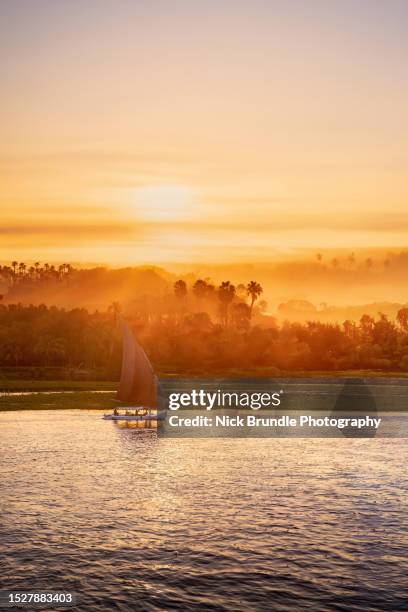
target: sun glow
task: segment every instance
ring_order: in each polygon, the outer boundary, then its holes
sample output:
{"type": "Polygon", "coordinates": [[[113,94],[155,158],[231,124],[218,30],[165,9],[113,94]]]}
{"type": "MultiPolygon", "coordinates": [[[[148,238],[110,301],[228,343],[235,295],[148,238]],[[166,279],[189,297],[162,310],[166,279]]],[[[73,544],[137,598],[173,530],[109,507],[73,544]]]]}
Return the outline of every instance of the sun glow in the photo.
{"type": "Polygon", "coordinates": [[[157,185],[144,186],[137,189],[133,194],[132,208],[146,220],[161,222],[179,220],[189,218],[193,215],[198,203],[196,191],[186,185],[168,184],[157,185]]]}
{"type": "Polygon", "coordinates": [[[390,250],[407,244],[408,156],[408,82],[406,76],[408,2],[380,3],[359,2],[359,10],[345,10],[345,2],[308,2],[308,10],[291,10],[291,2],[180,2],[180,11],[169,2],[122,2],[117,12],[109,2],[80,3],[62,0],[41,12],[35,2],[26,2],[24,11],[16,10],[17,2],[0,2],[2,77],[0,164],[0,260],[5,263],[14,259],[129,264],[156,262],[263,262],[275,257],[277,249],[372,248],[390,250]]]}

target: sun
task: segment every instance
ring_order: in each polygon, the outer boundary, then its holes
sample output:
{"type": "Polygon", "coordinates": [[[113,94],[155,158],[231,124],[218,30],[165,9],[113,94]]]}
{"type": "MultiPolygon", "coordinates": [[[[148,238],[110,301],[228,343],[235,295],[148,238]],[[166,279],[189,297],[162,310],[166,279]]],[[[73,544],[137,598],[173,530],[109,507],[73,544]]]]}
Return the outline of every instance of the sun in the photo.
{"type": "Polygon", "coordinates": [[[158,222],[180,220],[191,217],[196,203],[196,194],[194,189],[185,185],[173,184],[162,184],[160,185],[148,185],[138,188],[134,193],[133,206],[136,212],[145,219],[158,222]]]}

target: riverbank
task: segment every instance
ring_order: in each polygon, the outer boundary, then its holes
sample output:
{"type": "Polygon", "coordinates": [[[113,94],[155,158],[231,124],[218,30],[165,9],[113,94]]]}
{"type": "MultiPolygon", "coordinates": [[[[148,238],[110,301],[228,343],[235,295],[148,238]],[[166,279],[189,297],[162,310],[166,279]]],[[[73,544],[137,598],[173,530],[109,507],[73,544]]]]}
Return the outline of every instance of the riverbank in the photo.
{"type": "MultiPolygon", "coordinates": [[[[335,379],[408,379],[408,372],[393,371],[361,370],[333,371],[282,371],[266,369],[248,370],[233,370],[194,373],[184,372],[158,372],[159,379],[166,381],[177,380],[181,381],[190,380],[217,379],[221,380],[268,379],[316,379],[320,378],[335,379]]],[[[114,380],[103,380],[98,378],[80,379],[71,379],[55,377],[55,370],[52,377],[22,376],[23,372],[20,368],[15,378],[10,370],[6,372],[0,369],[0,394],[9,391],[116,391],[118,384],[119,376],[114,380]]]]}
{"type": "Polygon", "coordinates": [[[118,382],[106,381],[100,381],[56,380],[12,379],[0,378],[0,393],[5,393],[11,391],[33,391],[31,392],[40,391],[114,391],[117,387],[118,382]]]}
{"type": "MultiPolygon", "coordinates": [[[[302,409],[330,411],[336,408],[336,402],[341,393],[346,399],[347,405],[353,410],[366,410],[364,399],[373,397],[376,407],[383,411],[406,411],[406,400],[408,396],[408,380],[407,376],[381,377],[370,376],[365,372],[357,376],[313,376],[254,378],[229,379],[225,377],[211,378],[169,378],[161,380],[165,395],[175,394],[192,393],[192,390],[201,389],[206,393],[216,393],[220,390],[226,390],[230,393],[252,393],[279,392],[283,398],[282,408],[289,411],[302,409]]],[[[117,405],[116,394],[117,382],[95,381],[7,381],[3,380],[0,389],[0,411],[17,410],[36,410],[95,409],[111,411],[117,405]]]]}
{"type": "Polygon", "coordinates": [[[117,404],[115,397],[117,393],[113,390],[90,389],[86,390],[41,390],[38,389],[30,391],[24,390],[0,391],[0,412],[11,411],[52,410],[70,410],[74,409],[101,410],[111,411],[117,404]]]}

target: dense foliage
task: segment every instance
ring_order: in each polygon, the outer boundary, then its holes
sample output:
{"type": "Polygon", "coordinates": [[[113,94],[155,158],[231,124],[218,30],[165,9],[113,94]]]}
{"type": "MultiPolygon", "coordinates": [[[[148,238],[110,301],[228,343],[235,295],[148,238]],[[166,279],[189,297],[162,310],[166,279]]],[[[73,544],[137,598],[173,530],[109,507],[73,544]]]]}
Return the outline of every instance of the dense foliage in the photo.
{"type": "MultiPolygon", "coordinates": [[[[294,371],[371,369],[386,371],[408,371],[408,308],[400,309],[395,323],[381,313],[376,319],[365,314],[358,323],[347,321],[340,325],[310,321],[305,323],[284,322],[279,326],[274,318],[263,314],[263,306],[259,299],[263,288],[254,281],[237,288],[227,280],[217,288],[204,280],[197,281],[189,289],[183,280],[175,282],[173,293],[161,301],[151,296],[138,296],[125,314],[140,341],[147,351],[159,373],[210,375],[236,372],[242,374],[273,374],[283,371],[294,371]]],[[[89,312],[85,309],[67,310],[55,307],[0,304],[0,367],[58,367],[87,370],[103,369],[107,377],[116,378],[120,370],[121,346],[117,320],[122,307],[114,302],[106,312],[89,312]]]]}

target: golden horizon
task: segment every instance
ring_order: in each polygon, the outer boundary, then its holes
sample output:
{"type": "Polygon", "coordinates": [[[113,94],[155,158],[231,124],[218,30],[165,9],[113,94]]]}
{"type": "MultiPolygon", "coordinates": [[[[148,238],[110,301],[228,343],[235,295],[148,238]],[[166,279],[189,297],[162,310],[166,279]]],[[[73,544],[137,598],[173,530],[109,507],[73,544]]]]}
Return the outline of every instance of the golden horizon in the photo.
{"type": "Polygon", "coordinates": [[[24,16],[11,5],[1,7],[4,61],[0,156],[1,260],[10,259],[17,248],[21,258],[124,263],[262,261],[285,251],[310,248],[389,248],[408,244],[407,196],[408,86],[405,76],[407,54],[402,15],[399,21],[380,8],[367,14],[364,6],[349,16],[336,7],[330,15],[317,4],[297,16],[289,7],[259,3],[258,11],[227,2],[216,7],[185,4],[183,11],[173,12],[166,6],[125,4],[116,16],[114,31],[109,6],[80,7],[61,1],[59,10],[51,6],[42,14],[28,4],[24,16]],[[377,26],[382,28],[383,37],[377,37],[377,26]]]}

